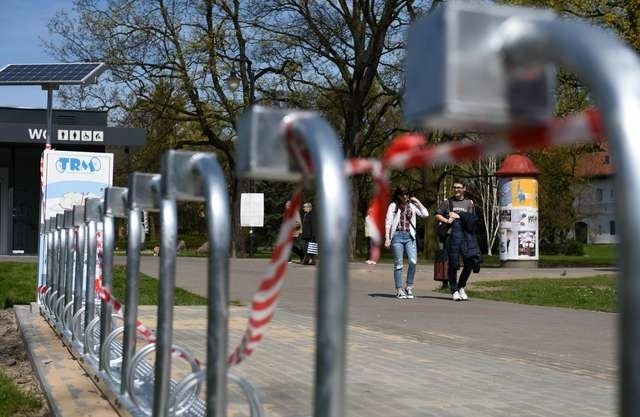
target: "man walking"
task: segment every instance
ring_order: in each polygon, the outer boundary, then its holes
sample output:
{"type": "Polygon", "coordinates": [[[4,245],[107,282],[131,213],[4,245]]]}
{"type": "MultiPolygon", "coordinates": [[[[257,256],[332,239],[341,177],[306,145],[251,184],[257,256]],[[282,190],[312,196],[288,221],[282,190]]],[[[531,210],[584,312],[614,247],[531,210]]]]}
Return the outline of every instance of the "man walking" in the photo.
{"type": "Polygon", "coordinates": [[[475,233],[476,220],[474,202],[464,196],[466,190],[464,182],[456,180],[453,184],[453,195],[444,201],[437,209],[435,218],[443,224],[449,226],[446,236],[444,245],[448,255],[448,279],[453,301],[465,301],[469,298],[465,290],[466,284],[472,270],[479,271],[479,260],[480,252],[475,233]],[[463,269],[458,280],[457,273],[460,255],[463,259],[463,269]]]}

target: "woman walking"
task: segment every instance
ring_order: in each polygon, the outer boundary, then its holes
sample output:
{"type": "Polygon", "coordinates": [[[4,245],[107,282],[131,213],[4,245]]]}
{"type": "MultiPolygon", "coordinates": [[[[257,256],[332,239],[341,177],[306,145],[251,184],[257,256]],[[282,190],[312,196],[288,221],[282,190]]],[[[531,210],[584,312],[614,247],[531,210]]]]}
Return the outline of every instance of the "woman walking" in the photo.
{"type": "Polygon", "coordinates": [[[426,218],[429,214],[425,206],[415,197],[411,196],[406,186],[400,185],[395,190],[390,204],[387,211],[385,223],[385,247],[392,249],[394,260],[394,279],[396,291],[396,297],[400,299],[414,298],[414,281],[417,262],[416,227],[416,216],[426,218]],[[402,275],[404,252],[406,252],[408,260],[408,265],[405,288],[402,284],[402,275]]]}

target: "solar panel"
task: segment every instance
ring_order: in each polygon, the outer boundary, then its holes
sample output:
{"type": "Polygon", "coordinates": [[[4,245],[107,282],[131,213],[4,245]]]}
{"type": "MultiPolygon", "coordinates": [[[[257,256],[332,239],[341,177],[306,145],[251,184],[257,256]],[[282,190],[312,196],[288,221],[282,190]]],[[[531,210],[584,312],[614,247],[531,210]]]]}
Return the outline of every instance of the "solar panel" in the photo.
{"type": "Polygon", "coordinates": [[[49,64],[11,64],[6,66],[0,70],[0,85],[20,85],[67,84],[82,84],[90,82],[95,82],[95,78],[104,71],[105,67],[104,63],[53,63],[49,64]]]}

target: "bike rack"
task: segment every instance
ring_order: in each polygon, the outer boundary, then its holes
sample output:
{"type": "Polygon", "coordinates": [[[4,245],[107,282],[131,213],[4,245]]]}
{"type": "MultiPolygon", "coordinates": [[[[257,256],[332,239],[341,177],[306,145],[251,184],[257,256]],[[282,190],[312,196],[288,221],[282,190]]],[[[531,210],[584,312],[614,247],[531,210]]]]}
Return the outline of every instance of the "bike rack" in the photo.
{"type": "Polygon", "coordinates": [[[619,285],[620,319],[619,344],[620,348],[619,373],[620,411],[623,416],[640,415],[640,404],[635,400],[640,394],[640,357],[636,354],[640,342],[640,261],[635,251],[637,246],[635,239],[640,233],[640,219],[635,215],[640,197],[640,147],[636,145],[640,134],[640,94],[640,61],[637,54],[611,33],[584,22],[559,19],[548,11],[457,1],[451,1],[415,23],[410,32],[406,65],[405,110],[407,119],[413,124],[431,129],[463,130],[485,125],[484,120],[492,120],[492,131],[505,131],[513,121],[536,124],[550,113],[545,79],[549,66],[562,65],[573,72],[590,87],[601,114],[604,127],[619,173],[615,177],[616,188],[625,192],[616,193],[617,214],[620,224],[620,272],[619,285]],[[472,48],[473,53],[465,54],[465,48],[472,48]],[[463,85],[464,79],[474,81],[463,85]]]}
{"type": "Polygon", "coordinates": [[[139,299],[138,285],[142,236],[142,210],[159,211],[160,175],[135,172],[129,176],[129,183],[126,213],[128,220],[127,273],[127,279],[125,289],[125,300],[124,323],[123,328],[114,330],[111,340],[115,339],[119,333],[123,333],[122,363],[119,377],[113,376],[120,384],[120,395],[129,395],[129,390],[127,375],[131,374],[131,360],[136,351],[137,331],[138,297],[139,299]]]}
{"type": "Polygon", "coordinates": [[[226,396],[228,325],[228,287],[230,235],[230,217],[228,196],[224,174],[213,154],[178,151],[168,151],[162,158],[161,198],[160,208],[161,220],[160,278],[159,282],[155,374],[153,413],[155,417],[167,417],[170,411],[170,381],[172,344],[177,232],[177,201],[204,201],[207,220],[207,229],[210,246],[208,268],[208,307],[206,361],[207,365],[207,378],[206,411],[209,416],[226,416],[226,396]]]}
{"type": "Polygon", "coordinates": [[[76,255],[75,264],[75,274],[73,304],[71,324],[72,332],[72,342],[82,343],[74,329],[74,325],[83,311],[83,300],[82,291],[84,286],[86,274],[87,248],[85,236],[84,219],[84,205],[74,205],[73,210],[73,224],[76,236],[75,243],[75,251],[76,255]]]}
{"type": "MultiPolygon", "coordinates": [[[[111,294],[113,290],[113,254],[115,246],[115,218],[123,218],[127,215],[125,211],[128,189],[121,187],[109,187],[105,189],[102,223],[103,221],[103,248],[102,287],[111,294]]],[[[105,345],[105,339],[111,331],[112,325],[112,309],[110,304],[103,299],[101,304],[100,319],[100,352],[102,352],[105,345]]],[[[105,370],[105,364],[102,353],[99,360],[99,370],[105,370]]]]}
{"type": "Polygon", "coordinates": [[[39,303],[42,309],[43,315],[44,313],[46,318],[50,312],[46,303],[46,296],[50,290],[51,284],[51,277],[49,274],[50,265],[52,262],[51,258],[52,246],[52,237],[50,233],[50,219],[44,219],[44,226],[42,230],[44,237],[43,243],[44,247],[43,253],[44,259],[44,271],[43,275],[45,278],[43,284],[47,287],[39,293],[39,303]]]}
{"type": "Polygon", "coordinates": [[[316,187],[319,230],[319,254],[317,298],[317,327],[313,416],[318,417],[340,417],[345,415],[345,369],[347,314],[347,292],[348,276],[347,272],[348,232],[351,220],[350,193],[344,166],[344,158],[337,136],[329,124],[316,113],[269,108],[254,106],[242,115],[238,123],[238,140],[237,145],[238,177],[287,181],[297,181],[303,178],[298,162],[290,156],[290,145],[299,146],[308,152],[313,166],[313,177],[316,187]]]}
{"type": "MultiPolygon", "coordinates": [[[[84,229],[82,244],[86,235],[86,273],[84,276],[84,306],[74,310],[73,323],[73,332],[75,340],[81,348],[77,349],[85,354],[89,354],[89,348],[85,342],[86,336],[86,330],[95,315],[95,284],[97,253],[97,224],[101,221],[102,201],[98,198],[89,198],[85,200],[83,222],[78,229],[84,229]]],[[[78,237],[78,241],[82,240],[79,232],[78,237]]],[[[77,304],[81,304],[81,299],[79,299],[77,304]]],[[[76,219],[74,214],[74,225],[76,219]]]]}
{"type": "Polygon", "coordinates": [[[56,313],[61,323],[60,329],[65,335],[71,332],[68,321],[64,318],[73,304],[73,300],[74,254],[75,237],[73,231],[73,210],[64,210],[64,219],[62,232],[66,237],[66,244],[64,248],[66,262],[64,270],[64,293],[57,301],[56,313]]]}

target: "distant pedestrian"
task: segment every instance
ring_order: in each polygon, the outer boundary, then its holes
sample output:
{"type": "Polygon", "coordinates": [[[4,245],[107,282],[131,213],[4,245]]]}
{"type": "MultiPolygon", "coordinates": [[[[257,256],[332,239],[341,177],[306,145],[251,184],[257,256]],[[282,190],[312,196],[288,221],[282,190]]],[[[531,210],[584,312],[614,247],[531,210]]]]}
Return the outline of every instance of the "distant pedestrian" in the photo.
{"type": "Polygon", "coordinates": [[[373,243],[371,226],[373,221],[371,214],[371,208],[369,208],[367,215],[365,218],[364,230],[367,252],[365,264],[366,263],[370,265],[375,265],[377,261],[371,259],[372,255],[372,247],[373,243]]]}
{"type": "MultiPolygon", "coordinates": [[[[296,210],[293,216],[293,219],[295,223],[294,229],[292,233],[293,241],[291,253],[297,255],[301,263],[303,262],[304,254],[300,238],[301,233],[302,229],[302,223],[300,213],[296,210]]],[[[291,203],[288,199],[285,203],[285,212],[290,208],[291,203]]],[[[292,263],[291,259],[291,255],[289,262],[292,263]]]]}
{"type": "Polygon", "coordinates": [[[396,188],[386,214],[385,227],[385,247],[392,249],[394,260],[394,279],[396,291],[396,297],[401,299],[414,298],[414,281],[417,262],[416,227],[416,216],[427,217],[428,212],[425,206],[415,197],[411,195],[406,187],[402,185],[396,188]],[[406,252],[408,260],[408,266],[406,280],[406,285],[403,289],[402,280],[402,273],[404,252],[406,252]]]}
{"type": "Polygon", "coordinates": [[[465,301],[469,299],[465,290],[466,284],[472,271],[479,272],[480,252],[475,231],[477,220],[473,201],[465,197],[465,184],[461,181],[456,180],[453,184],[453,196],[443,201],[436,211],[436,219],[443,225],[449,225],[448,229],[444,228],[443,236],[448,257],[448,279],[453,301],[465,301]],[[457,277],[460,256],[463,258],[463,267],[459,279],[457,277]]]}
{"type": "Polygon", "coordinates": [[[305,202],[303,206],[302,229],[301,237],[304,243],[304,257],[301,264],[310,265],[315,265],[318,251],[318,247],[316,237],[316,222],[312,204],[309,202],[305,202]]]}

